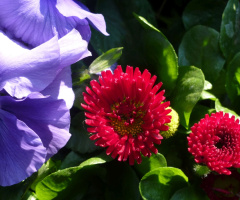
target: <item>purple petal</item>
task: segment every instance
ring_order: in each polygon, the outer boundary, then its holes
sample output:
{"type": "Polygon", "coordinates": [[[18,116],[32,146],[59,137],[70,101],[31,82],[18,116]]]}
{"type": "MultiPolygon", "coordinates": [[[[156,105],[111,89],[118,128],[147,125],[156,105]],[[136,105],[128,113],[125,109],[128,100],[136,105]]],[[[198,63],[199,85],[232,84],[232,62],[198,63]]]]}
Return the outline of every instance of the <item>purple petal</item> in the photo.
{"type": "Polygon", "coordinates": [[[29,50],[22,46],[11,40],[5,35],[0,31],[0,70],[0,90],[5,89],[9,94],[18,98],[24,97],[28,95],[32,92],[44,90],[43,89],[52,82],[56,75],[60,64],[60,55],[58,42],[57,37],[52,38],[51,40],[31,50],[29,50]]]}
{"type": "Polygon", "coordinates": [[[1,102],[2,108],[7,111],[13,113],[17,118],[25,123],[39,136],[42,141],[43,145],[47,149],[47,154],[46,159],[57,153],[59,149],[65,146],[70,137],[69,129],[70,123],[70,115],[65,103],[63,100],[56,100],[50,97],[45,97],[38,93],[33,93],[26,98],[21,100],[16,100],[8,96],[1,96],[1,102]]]}
{"type": "Polygon", "coordinates": [[[88,8],[84,5],[82,3],[78,2],[78,4],[73,1],[65,0],[58,0],[57,3],[56,7],[57,7],[60,13],[67,17],[71,17],[73,16],[77,17],[82,20],[83,19],[87,19],[90,23],[92,25],[99,31],[103,33],[105,35],[109,35],[106,31],[106,24],[103,15],[99,14],[95,14],[90,12],[88,8]]]}
{"type": "Polygon", "coordinates": [[[44,95],[49,95],[53,98],[58,99],[63,99],[66,103],[67,108],[69,109],[72,107],[74,100],[75,96],[73,91],[72,88],[71,67],[65,67],[57,76],[54,80],[47,88],[40,92],[44,95]]]}
{"type": "Polygon", "coordinates": [[[29,128],[25,123],[17,119],[14,115],[7,112],[3,110],[0,110],[0,128],[1,132],[0,137],[0,147],[1,145],[0,158],[1,162],[0,167],[1,174],[0,179],[0,185],[7,186],[15,184],[25,179],[38,170],[42,165],[45,161],[46,151],[47,150],[43,147],[41,139],[36,135],[34,131],[29,128]]]}
{"type": "Polygon", "coordinates": [[[22,45],[10,39],[0,31],[0,44],[1,42],[0,51],[0,73],[1,77],[0,82],[0,90],[4,89],[12,96],[19,98],[25,97],[32,92],[37,92],[41,91],[47,87],[55,78],[62,68],[70,65],[87,56],[92,55],[87,49],[87,42],[83,40],[77,30],[73,29],[72,31],[59,40],[58,41],[56,36],[47,42],[31,50],[28,49],[22,45]]]}
{"type": "Polygon", "coordinates": [[[72,1],[54,0],[0,0],[0,27],[10,32],[17,38],[35,47],[47,41],[53,37],[58,34],[59,39],[75,28],[78,29],[84,40],[89,41],[91,34],[88,22],[90,22],[96,29],[100,30],[103,34],[108,35],[106,31],[106,25],[103,16],[99,14],[93,14],[89,12],[80,5],[80,6],[72,1]],[[70,14],[72,10],[74,14],[70,14]]]}
{"type": "Polygon", "coordinates": [[[84,40],[82,39],[80,34],[79,33],[76,29],[73,29],[72,31],[60,39],[59,40],[58,42],[60,47],[60,51],[61,59],[60,68],[68,66],[86,57],[91,56],[91,52],[87,50],[88,43],[84,40]]]}

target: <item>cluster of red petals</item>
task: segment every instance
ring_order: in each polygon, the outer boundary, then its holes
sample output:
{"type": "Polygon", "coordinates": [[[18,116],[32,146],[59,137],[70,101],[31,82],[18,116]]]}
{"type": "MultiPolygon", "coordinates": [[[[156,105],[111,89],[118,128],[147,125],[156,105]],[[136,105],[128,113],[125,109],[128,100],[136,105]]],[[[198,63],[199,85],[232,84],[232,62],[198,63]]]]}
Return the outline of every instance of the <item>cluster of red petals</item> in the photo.
{"type": "Polygon", "coordinates": [[[85,103],[81,106],[86,110],[85,115],[87,118],[85,122],[89,125],[88,132],[92,133],[90,140],[97,140],[95,144],[102,147],[106,147],[106,154],[110,155],[114,158],[118,157],[118,161],[124,161],[129,160],[129,164],[133,165],[135,160],[140,164],[142,160],[140,155],[151,157],[151,152],[156,153],[158,152],[153,143],[160,144],[162,139],[160,132],[168,130],[168,126],[164,124],[171,122],[171,116],[167,115],[172,111],[166,108],[171,104],[168,102],[164,102],[164,90],[157,93],[163,83],[160,83],[154,86],[156,80],[156,76],[151,77],[151,74],[146,70],[141,74],[139,68],[134,69],[128,65],[125,73],[123,72],[121,66],[118,66],[113,74],[109,71],[102,71],[99,81],[93,80],[90,82],[91,88],[87,87],[86,89],[87,93],[83,93],[85,103]]]}
{"type": "Polygon", "coordinates": [[[221,175],[212,173],[210,174],[205,178],[203,180],[201,184],[202,189],[205,191],[208,196],[210,200],[239,200],[240,196],[240,174],[235,170],[233,170],[231,175],[221,175]]]}
{"type": "Polygon", "coordinates": [[[217,172],[221,174],[231,175],[231,171],[227,168],[233,167],[240,168],[240,128],[239,119],[235,120],[235,116],[229,117],[228,113],[224,114],[223,112],[218,112],[211,115],[212,116],[207,115],[191,128],[192,131],[187,139],[188,139],[188,144],[189,146],[188,151],[194,156],[197,163],[203,163],[207,165],[209,169],[217,172]]]}

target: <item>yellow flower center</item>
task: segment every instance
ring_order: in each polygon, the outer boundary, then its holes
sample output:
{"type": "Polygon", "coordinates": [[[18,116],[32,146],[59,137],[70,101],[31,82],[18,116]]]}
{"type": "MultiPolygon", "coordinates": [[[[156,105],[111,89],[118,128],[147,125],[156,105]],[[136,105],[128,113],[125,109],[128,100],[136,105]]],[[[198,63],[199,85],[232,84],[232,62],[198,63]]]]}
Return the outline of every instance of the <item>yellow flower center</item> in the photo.
{"type": "Polygon", "coordinates": [[[142,104],[140,103],[135,103],[135,102],[124,99],[122,102],[113,104],[111,108],[112,108],[112,113],[115,114],[115,117],[109,117],[110,121],[111,119],[111,124],[116,132],[122,136],[126,134],[130,134],[133,136],[137,136],[139,132],[140,134],[142,131],[142,124],[144,123],[143,118],[145,114],[145,112],[141,110],[142,104]]]}

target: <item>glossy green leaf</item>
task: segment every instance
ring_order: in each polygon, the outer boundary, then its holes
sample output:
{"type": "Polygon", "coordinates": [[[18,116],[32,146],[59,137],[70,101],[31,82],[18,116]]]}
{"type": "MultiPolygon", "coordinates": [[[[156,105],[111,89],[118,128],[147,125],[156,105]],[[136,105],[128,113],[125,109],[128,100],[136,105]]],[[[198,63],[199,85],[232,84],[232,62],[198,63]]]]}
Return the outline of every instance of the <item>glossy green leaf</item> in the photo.
{"type": "Polygon", "coordinates": [[[192,186],[188,187],[186,187],[179,190],[175,192],[173,196],[172,196],[170,200],[208,200],[208,198],[204,192],[199,188],[195,188],[192,186]]]}
{"type": "Polygon", "coordinates": [[[217,99],[216,98],[215,104],[215,108],[217,112],[222,111],[225,113],[230,113],[228,114],[233,115],[237,117],[238,118],[239,117],[236,112],[221,105],[220,101],[217,99]]]}
{"type": "Polygon", "coordinates": [[[225,1],[219,0],[193,0],[189,2],[184,10],[182,17],[185,28],[188,29],[196,25],[204,25],[213,28],[218,31],[220,30],[221,21],[222,17],[222,14],[226,5],[225,1]]]}
{"type": "Polygon", "coordinates": [[[167,95],[171,93],[176,84],[176,82],[178,75],[178,59],[174,49],[172,45],[171,44],[161,32],[161,31],[157,29],[152,25],[144,18],[135,14],[135,16],[141,24],[146,30],[142,32],[142,49],[145,60],[146,63],[150,70],[155,69],[157,73],[157,75],[160,81],[163,82],[163,88],[166,89],[166,93],[167,95]]]}
{"type": "Polygon", "coordinates": [[[226,89],[229,96],[232,102],[236,102],[235,101],[240,99],[240,52],[236,54],[236,55],[233,59],[229,64],[227,67],[228,68],[227,72],[226,81],[226,89]]]}
{"type": "Polygon", "coordinates": [[[34,190],[35,190],[36,185],[47,176],[52,173],[57,171],[59,167],[60,163],[61,162],[55,162],[51,160],[53,159],[49,159],[46,163],[45,162],[39,170],[38,170],[36,179],[34,181],[31,185],[31,189],[34,190]]]}
{"type": "Polygon", "coordinates": [[[236,53],[240,51],[240,5],[239,0],[229,0],[225,9],[223,13],[221,26],[220,37],[220,46],[222,51],[224,55],[227,60],[231,60],[234,56],[236,53]]]}
{"type": "Polygon", "coordinates": [[[142,156],[142,163],[140,164],[135,164],[134,167],[142,176],[148,172],[155,169],[159,167],[167,167],[167,162],[165,158],[162,154],[158,153],[157,154],[153,154],[150,158],[142,156]]]}
{"type": "Polygon", "coordinates": [[[82,163],[78,167],[73,167],[61,170],[51,174],[38,183],[36,187],[36,194],[38,199],[43,200],[49,200],[54,198],[63,199],[74,197],[83,197],[88,187],[88,180],[98,172],[100,176],[104,171],[96,165],[102,164],[108,161],[110,159],[105,154],[104,156],[94,157],[87,160],[82,163]],[[78,190],[80,186],[81,190],[78,190]]]}
{"type": "Polygon", "coordinates": [[[173,108],[177,111],[180,117],[180,123],[186,128],[188,128],[189,123],[189,119],[193,108],[200,98],[201,95],[204,87],[204,80],[205,82],[204,76],[201,70],[193,66],[189,66],[191,67],[180,67],[179,70],[179,75],[176,88],[175,89],[172,96],[171,97],[171,104],[173,108]]]}
{"type": "Polygon", "coordinates": [[[32,192],[29,190],[28,190],[21,199],[22,200],[37,200],[37,198],[34,192],[32,192]]]}
{"type": "Polygon", "coordinates": [[[122,47],[118,47],[120,48],[115,48],[111,49],[104,53],[93,61],[89,67],[89,73],[91,74],[95,74],[104,70],[107,68],[111,67],[114,63],[116,63],[118,59],[119,59],[122,54],[122,47]]]}
{"type": "Polygon", "coordinates": [[[189,30],[184,36],[179,48],[179,66],[188,66],[193,65],[203,70],[206,80],[213,82],[218,78],[219,74],[223,67],[225,62],[224,58],[221,56],[221,52],[219,48],[219,33],[215,30],[211,28],[200,25],[198,25],[189,30]]]}
{"type": "Polygon", "coordinates": [[[212,89],[212,85],[209,81],[205,80],[204,83],[204,90],[208,90],[212,89]]]}
{"type": "Polygon", "coordinates": [[[170,199],[173,194],[178,190],[184,187],[188,186],[188,179],[186,175],[179,169],[178,168],[166,167],[160,167],[145,174],[141,180],[139,186],[141,195],[144,200],[157,200],[170,199]]]}
{"type": "Polygon", "coordinates": [[[211,93],[212,92],[206,91],[204,90],[201,95],[201,100],[208,99],[215,100],[218,98],[216,96],[211,93]]]}
{"type": "Polygon", "coordinates": [[[135,13],[133,13],[135,17],[145,29],[150,30],[151,30],[151,29],[156,31],[162,34],[160,30],[159,30],[145,19],[144,17],[140,16],[135,13]]]}

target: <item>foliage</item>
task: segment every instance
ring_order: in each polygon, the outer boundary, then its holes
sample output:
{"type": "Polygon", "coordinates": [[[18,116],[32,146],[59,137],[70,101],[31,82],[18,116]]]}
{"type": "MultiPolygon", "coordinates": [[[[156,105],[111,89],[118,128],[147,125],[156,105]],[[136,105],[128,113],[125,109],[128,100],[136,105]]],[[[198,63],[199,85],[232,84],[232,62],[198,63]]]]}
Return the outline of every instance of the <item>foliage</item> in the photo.
{"type": "Polygon", "coordinates": [[[218,111],[228,112],[237,117],[240,113],[239,101],[240,97],[240,5],[238,0],[183,0],[179,1],[129,0],[90,0],[83,1],[90,10],[96,13],[101,13],[105,18],[108,32],[111,36],[106,37],[93,29],[90,43],[94,56],[77,63],[72,66],[73,85],[76,98],[74,106],[71,111],[72,120],[70,132],[72,136],[67,145],[35,174],[23,182],[13,186],[0,188],[0,199],[37,199],[41,200],[60,199],[83,200],[123,199],[166,200],[189,199],[193,200],[208,199],[206,195],[200,188],[201,177],[194,170],[195,164],[191,155],[187,150],[187,138],[192,125],[208,114],[218,111]],[[180,126],[176,134],[171,138],[163,140],[158,147],[159,153],[148,158],[144,157],[142,163],[130,166],[126,163],[119,162],[105,155],[105,149],[96,147],[90,139],[84,120],[84,112],[80,105],[82,101],[82,93],[91,80],[97,78],[96,73],[105,69],[116,62],[124,67],[128,66],[139,67],[141,71],[147,69],[158,77],[157,82],[163,82],[163,87],[166,91],[166,98],[171,102],[171,106],[178,112],[180,119],[180,126]]]}

